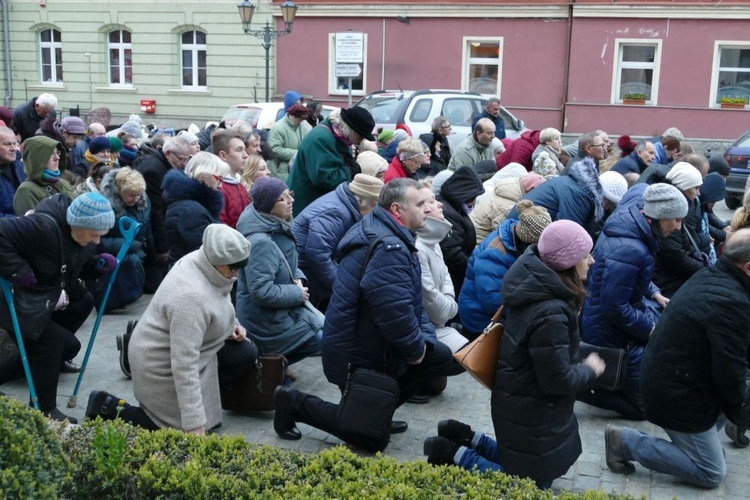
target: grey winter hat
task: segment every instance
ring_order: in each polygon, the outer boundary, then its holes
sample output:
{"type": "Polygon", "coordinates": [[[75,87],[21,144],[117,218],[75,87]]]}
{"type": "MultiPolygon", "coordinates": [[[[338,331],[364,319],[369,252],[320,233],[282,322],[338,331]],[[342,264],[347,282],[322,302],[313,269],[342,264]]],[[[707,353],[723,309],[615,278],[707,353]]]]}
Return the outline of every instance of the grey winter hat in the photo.
{"type": "Polygon", "coordinates": [[[97,193],[88,192],[76,197],[71,203],[67,209],[66,216],[66,220],[69,225],[73,227],[98,231],[108,231],[115,225],[115,215],[108,199],[102,195],[97,193]]]}
{"type": "Polygon", "coordinates": [[[647,217],[657,220],[666,219],[682,219],[687,215],[688,209],[688,205],[687,200],[680,190],[674,186],[663,183],[656,183],[648,187],[643,194],[644,203],[643,212],[647,217]]]}
{"type": "Polygon", "coordinates": [[[222,265],[228,265],[238,263],[247,260],[250,254],[250,243],[242,234],[228,226],[223,224],[216,223],[208,225],[203,234],[202,243],[203,250],[210,263],[215,266],[222,265]]]}

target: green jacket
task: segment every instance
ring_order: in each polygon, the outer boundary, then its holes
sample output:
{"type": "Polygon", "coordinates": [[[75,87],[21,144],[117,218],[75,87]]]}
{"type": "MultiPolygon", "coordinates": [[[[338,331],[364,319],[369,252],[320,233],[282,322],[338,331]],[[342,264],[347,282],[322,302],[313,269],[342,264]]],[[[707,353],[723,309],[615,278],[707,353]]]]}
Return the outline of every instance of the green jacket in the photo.
{"type": "Polygon", "coordinates": [[[274,154],[274,158],[268,161],[268,167],[274,176],[286,181],[288,177],[289,173],[288,165],[290,160],[297,152],[303,139],[306,134],[306,130],[302,126],[298,126],[291,121],[287,114],[282,119],[275,123],[268,133],[268,143],[274,154]]]}
{"type": "Polygon", "coordinates": [[[295,195],[293,212],[295,216],[315,200],[334,190],[340,183],[352,181],[352,171],[359,172],[358,167],[351,154],[350,149],[346,144],[334,137],[329,119],[326,119],[307,134],[301,144],[292,170],[289,176],[287,183],[295,195]]]}
{"type": "Polygon", "coordinates": [[[56,183],[50,183],[42,180],[42,175],[53,152],[57,149],[60,154],[59,167],[61,174],[65,171],[67,164],[67,156],[64,148],[60,142],[45,136],[40,135],[29,138],[23,144],[23,153],[22,158],[27,179],[20,185],[15,194],[13,202],[14,211],[17,216],[23,216],[27,211],[35,209],[36,205],[42,200],[58,193],[62,193],[73,199],[75,195],[73,187],[61,177],[56,183]]]}

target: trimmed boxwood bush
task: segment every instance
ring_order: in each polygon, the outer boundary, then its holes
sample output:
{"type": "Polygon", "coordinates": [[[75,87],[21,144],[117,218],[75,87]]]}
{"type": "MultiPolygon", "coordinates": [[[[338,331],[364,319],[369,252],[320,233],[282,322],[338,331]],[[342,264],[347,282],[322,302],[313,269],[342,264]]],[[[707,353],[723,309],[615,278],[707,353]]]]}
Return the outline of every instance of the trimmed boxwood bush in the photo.
{"type": "MultiPolygon", "coordinates": [[[[335,447],[316,454],[307,454],[266,446],[258,447],[246,442],[243,437],[216,436],[198,437],[176,430],[144,431],[120,422],[88,422],[65,433],[55,433],[41,415],[5,398],[0,398],[1,429],[0,474],[4,497],[92,499],[190,498],[213,499],[239,498],[318,499],[344,498],[371,499],[394,498],[492,498],[553,499],[553,492],[537,490],[533,482],[498,473],[472,473],[456,467],[434,467],[422,461],[400,463],[389,457],[361,457],[344,447],[335,447]]],[[[557,498],[570,499],[630,498],[620,495],[591,491],[580,494],[562,491],[557,498]]]]}
{"type": "Polygon", "coordinates": [[[70,464],[62,449],[59,436],[40,412],[29,410],[27,406],[9,397],[0,396],[0,498],[12,499],[17,498],[57,498],[70,479],[70,464]]]}

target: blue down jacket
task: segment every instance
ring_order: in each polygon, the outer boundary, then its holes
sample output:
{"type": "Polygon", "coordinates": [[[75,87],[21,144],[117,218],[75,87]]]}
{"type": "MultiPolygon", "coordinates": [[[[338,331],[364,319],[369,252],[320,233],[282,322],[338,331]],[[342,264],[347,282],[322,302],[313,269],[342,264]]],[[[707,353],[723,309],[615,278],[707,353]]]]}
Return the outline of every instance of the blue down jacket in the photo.
{"type": "MultiPolygon", "coordinates": [[[[553,221],[564,219],[571,220],[586,228],[594,218],[595,208],[595,202],[589,193],[569,175],[562,175],[541,184],[531,191],[524,195],[522,199],[528,199],[536,205],[541,206],[547,209],[553,221]]],[[[508,218],[518,219],[518,214],[515,206],[508,214],[508,218]]]]}
{"type": "Polygon", "coordinates": [[[653,318],[647,314],[644,297],[650,298],[660,290],[651,282],[658,248],[658,243],[645,217],[641,212],[643,193],[648,185],[638,184],[626,193],[617,209],[607,221],[594,249],[593,256],[596,261],[589,272],[589,295],[585,302],[582,314],[582,340],[593,345],[622,348],[630,344],[629,357],[628,384],[636,387],[640,378],[640,365],[646,343],[654,326],[653,318]]]}
{"type": "Polygon", "coordinates": [[[504,276],[506,272],[516,260],[520,254],[514,238],[514,229],[519,220],[511,219],[506,219],[500,227],[488,235],[479,246],[475,248],[470,258],[463,287],[459,297],[459,312],[462,324],[470,333],[476,336],[489,324],[493,316],[502,303],[502,297],[500,292],[504,276]],[[500,236],[500,243],[490,244],[500,236]]]}
{"type": "Polygon", "coordinates": [[[302,211],[294,220],[292,231],[296,240],[296,246],[299,257],[299,268],[307,277],[310,294],[314,301],[330,297],[338,266],[334,258],[338,244],[346,233],[354,224],[362,219],[357,201],[346,183],[338,185],[335,190],[316,200],[302,211]]]}
{"type": "Polygon", "coordinates": [[[366,216],[345,235],[338,248],[341,259],[331,299],[326,314],[321,351],[324,373],[331,383],[341,386],[345,384],[349,365],[368,368],[397,377],[407,370],[407,362],[421,358],[426,342],[428,349],[436,343],[435,330],[423,309],[421,270],[412,232],[402,226],[383,208],[376,206],[372,213],[366,216]],[[372,241],[382,236],[382,240],[375,246],[363,274],[362,265],[372,241]]]}

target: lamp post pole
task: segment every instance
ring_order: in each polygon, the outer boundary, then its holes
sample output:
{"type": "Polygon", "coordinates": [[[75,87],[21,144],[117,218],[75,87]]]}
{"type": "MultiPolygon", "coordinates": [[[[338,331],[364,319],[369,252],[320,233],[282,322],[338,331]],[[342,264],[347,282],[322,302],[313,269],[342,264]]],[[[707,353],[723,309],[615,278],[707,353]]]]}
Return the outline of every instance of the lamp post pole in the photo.
{"type": "Polygon", "coordinates": [[[270,102],[270,49],[272,45],[272,41],[292,32],[292,27],[296,13],[297,7],[291,0],[286,0],[281,6],[282,15],[285,25],[285,30],[274,30],[268,21],[263,29],[254,30],[249,27],[256,7],[247,0],[243,0],[243,2],[237,5],[243,25],[243,31],[247,34],[254,36],[261,40],[261,44],[265,51],[265,98],[266,102],[270,102]]]}

